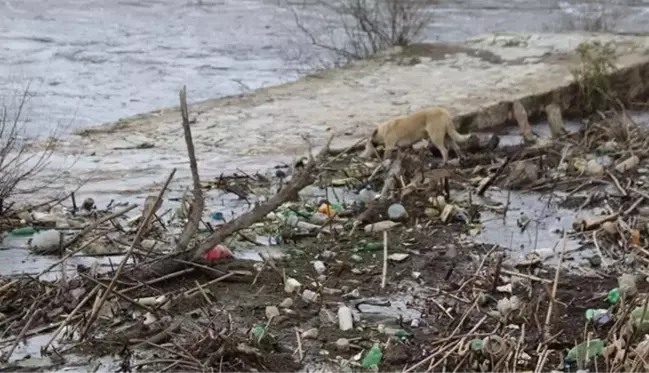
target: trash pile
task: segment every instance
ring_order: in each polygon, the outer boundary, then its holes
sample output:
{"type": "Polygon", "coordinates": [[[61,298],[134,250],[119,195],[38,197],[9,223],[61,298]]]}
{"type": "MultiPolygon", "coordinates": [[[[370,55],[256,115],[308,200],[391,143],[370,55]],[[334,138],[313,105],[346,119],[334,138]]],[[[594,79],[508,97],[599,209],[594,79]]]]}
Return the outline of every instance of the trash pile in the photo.
{"type": "Polygon", "coordinates": [[[234,175],[196,183],[177,201],[179,206],[158,214],[169,179],[157,196],[149,196],[139,211],[133,206],[113,206],[99,211],[88,199],[80,209],[64,200],[10,215],[12,237],[29,237],[34,255],[58,255],[57,262],[41,274],[0,278],[0,349],[3,369],[19,369],[26,356],[17,352],[34,336],[47,336],[39,351],[51,367],[62,366],[71,355],[118,356],[121,370],[265,371],[317,369],[334,371],[529,371],[560,370],[639,371],[649,370],[649,325],[647,276],[649,224],[649,171],[647,126],[633,122],[628,114],[611,112],[584,121],[577,132],[566,131],[553,116],[552,139],[537,137],[521,120],[522,144],[499,146],[498,136],[474,139],[463,151],[467,153],[443,169],[433,148],[400,152],[390,163],[358,158],[356,146],[337,151],[328,146],[287,170],[276,168],[274,176],[234,175]],[[535,248],[522,260],[514,260],[518,248],[475,241],[487,213],[513,219],[519,230],[556,237],[556,248],[535,248]],[[573,220],[572,228],[555,232],[539,231],[538,218],[489,197],[496,192],[542,195],[554,204],[593,215],[573,220]],[[78,266],[75,274],[47,282],[40,277],[81,252],[120,256],[111,268],[78,266]],[[249,210],[233,218],[206,203],[202,194],[212,189],[236,195],[249,210]],[[588,264],[569,265],[574,255],[587,252],[588,264]],[[567,249],[568,240],[580,242],[576,249],[567,249]]]}

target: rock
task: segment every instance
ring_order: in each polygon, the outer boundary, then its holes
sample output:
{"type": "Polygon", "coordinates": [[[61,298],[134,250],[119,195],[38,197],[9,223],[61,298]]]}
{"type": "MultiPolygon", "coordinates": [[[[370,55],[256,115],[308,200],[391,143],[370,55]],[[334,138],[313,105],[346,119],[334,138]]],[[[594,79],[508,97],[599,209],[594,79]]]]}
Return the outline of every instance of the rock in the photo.
{"type": "Polygon", "coordinates": [[[601,266],[602,261],[600,256],[598,255],[594,255],[589,258],[589,262],[590,264],[593,268],[597,268],[601,266]]]}
{"type": "Polygon", "coordinates": [[[336,349],[342,352],[344,352],[349,351],[350,347],[350,343],[348,339],[344,338],[339,338],[335,343],[336,349]]]}
{"type": "Polygon", "coordinates": [[[140,244],[144,250],[151,250],[155,247],[158,242],[156,240],[150,239],[143,239],[140,243],[140,244]]]}
{"type": "Polygon", "coordinates": [[[320,275],[324,273],[326,269],[325,264],[321,261],[314,261],[313,264],[314,270],[315,268],[316,273],[320,275]]]}
{"type": "Polygon", "coordinates": [[[392,261],[398,262],[402,262],[403,261],[409,257],[409,254],[401,253],[395,253],[388,255],[388,259],[392,261]]]}
{"type": "Polygon", "coordinates": [[[280,315],[280,311],[279,311],[278,307],[274,306],[267,306],[265,309],[265,314],[266,318],[270,320],[272,318],[274,318],[280,315]]]}
{"type": "Polygon", "coordinates": [[[94,199],[90,198],[86,198],[83,202],[81,208],[84,210],[89,211],[93,210],[95,206],[95,202],[94,199]]]}
{"type": "Polygon", "coordinates": [[[324,283],[326,281],[327,277],[326,275],[320,275],[316,278],[319,283],[324,283]]]}
{"type": "Polygon", "coordinates": [[[418,272],[416,271],[411,273],[411,277],[416,280],[420,278],[421,276],[421,272],[418,272]]]}
{"type": "Polygon", "coordinates": [[[319,334],[319,330],[316,328],[312,328],[305,331],[301,334],[301,337],[304,339],[317,339],[317,338],[319,334]]]}
{"type": "Polygon", "coordinates": [[[420,324],[420,319],[413,319],[412,321],[411,319],[411,324],[409,325],[413,328],[418,328],[420,324]]]}
{"type": "Polygon", "coordinates": [[[403,221],[408,219],[408,214],[404,206],[400,204],[396,203],[389,206],[387,212],[389,219],[393,221],[403,221]]]}
{"type": "Polygon", "coordinates": [[[305,289],[302,294],[301,297],[305,302],[310,303],[317,303],[319,299],[319,295],[316,293],[308,289],[305,289]]]}
{"type": "Polygon", "coordinates": [[[287,278],[285,284],[284,291],[289,294],[297,292],[301,286],[301,284],[296,280],[292,278],[287,278]]]}
{"type": "Polygon", "coordinates": [[[353,322],[352,313],[350,308],[346,306],[341,306],[338,310],[338,315],[339,327],[341,331],[345,331],[350,330],[353,328],[353,322]]]}
{"type": "Polygon", "coordinates": [[[534,182],[538,180],[538,176],[539,172],[538,166],[535,162],[527,161],[519,161],[512,164],[509,169],[509,173],[506,178],[505,185],[510,187],[517,188],[522,187],[526,185],[534,182]]]}
{"type": "Polygon", "coordinates": [[[62,235],[60,231],[51,229],[51,230],[42,231],[38,232],[32,237],[31,242],[31,246],[32,250],[36,253],[43,254],[47,254],[59,250],[62,239],[62,235]]]}
{"type": "Polygon", "coordinates": [[[638,156],[637,155],[633,155],[615,166],[615,170],[620,173],[630,170],[634,168],[638,165],[640,161],[638,156]]]}
{"type": "Polygon", "coordinates": [[[394,222],[390,220],[384,220],[386,221],[381,221],[371,224],[366,225],[364,228],[365,232],[369,233],[374,232],[380,232],[394,228],[396,226],[400,225],[400,223],[394,222]]]}
{"type": "Polygon", "coordinates": [[[279,305],[280,308],[290,308],[292,307],[294,303],[292,299],[290,298],[285,298],[279,305]]]}

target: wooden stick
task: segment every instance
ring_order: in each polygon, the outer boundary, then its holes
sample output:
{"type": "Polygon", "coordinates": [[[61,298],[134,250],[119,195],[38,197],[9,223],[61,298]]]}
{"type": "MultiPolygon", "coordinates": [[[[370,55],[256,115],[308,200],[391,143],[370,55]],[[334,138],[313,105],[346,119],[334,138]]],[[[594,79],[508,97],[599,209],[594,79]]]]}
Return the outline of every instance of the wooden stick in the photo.
{"type": "Polygon", "coordinates": [[[188,222],[184,227],[175,249],[176,253],[186,250],[191,238],[196,234],[202,217],[204,206],[204,202],[195,152],[191,131],[186,96],[186,87],[184,86],[179,95],[183,131],[186,144],[193,184],[193,197],[194,197],[188,222]]]}
{"type": "MultiPolygon", "coordinates": [[[[151,220],[153,213],[152,209],[149,214],[145,218],[143,224],[138,231],[126,254],[118,266],[117,270],[99,302],[96,310],[94,310],[89,319],[85,329],[81,335],[80,340],[84,340],[90,328],[98,316],[98,310],[100,310],[110,294],[111,294],[116,282],[132,253],[135,246],[138,245],[141,239],[145,228],[151,220]]],[[[158,195],[157,200],[161,200],[176,171],[175,167],[170,174],[158,195]]]]}
{"type": "Polygon", "coordinates": [[[545,324],[544,328],[546,333],[550,332],[549,331],[554,302],[555,302],[558,283],[560,275],[560,272],[564,257],[565,254],[567,241],[566,237],[566,233],[564,230],[563,239],[563,243],[558,265],[556,271],[552,291],[551,297],[546,316],[545,324]]]}
{"type": "Polygon", "coordinates": [[[383,239],[384,243],[383,248],[383,267],[382,274],[381,289],[384,289],[386,285],[387,278],[388,256],[388,235],[387,231],[383,231],[383,239]]]}

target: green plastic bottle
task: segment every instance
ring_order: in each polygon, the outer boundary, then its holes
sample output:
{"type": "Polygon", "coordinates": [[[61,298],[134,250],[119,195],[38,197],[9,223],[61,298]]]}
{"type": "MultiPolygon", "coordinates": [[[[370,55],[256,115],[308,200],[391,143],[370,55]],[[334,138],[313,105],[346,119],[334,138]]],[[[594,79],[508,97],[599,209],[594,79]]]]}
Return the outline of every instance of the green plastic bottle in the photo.
{"type": "Polygon", "coordinates": [[[368,242],[362,249],[361,247],[361,251],[370,251],[368,252],[378,251],[383,249],[384,243],[381,241],[376,241],[374,242],[368,242]]]}
{"type": "Polygon", "coordinates": [[[37,232],[33,227],[29,226],[25,227],[19,228],[17,228],[11,231],[9,235],[16,236],[30,236],[36,233],[37,232]]]}
{"type": "Polygon", "coordinates": [[[375,343],[371,349],[366,354],[362,361],[362,366],[364,369],[368,369],[374,366],[378,367],[381,362],[382,356],[382,352],[380,347],[378,343],[375,343]]]}
{"type": "Polygon", "coordinates": [[[620,296],[620,292],[619,288],[614,288],[608,292],[607,298],[608,302],[612,304],[616,304],[619,302],[620,296]]]}
{"type": "Polygon", "coordinates": [[[264,325],[258,324],[252,328],[251,333],[254,339],[258,339],[264,334],[265,330],[264,325]]]}

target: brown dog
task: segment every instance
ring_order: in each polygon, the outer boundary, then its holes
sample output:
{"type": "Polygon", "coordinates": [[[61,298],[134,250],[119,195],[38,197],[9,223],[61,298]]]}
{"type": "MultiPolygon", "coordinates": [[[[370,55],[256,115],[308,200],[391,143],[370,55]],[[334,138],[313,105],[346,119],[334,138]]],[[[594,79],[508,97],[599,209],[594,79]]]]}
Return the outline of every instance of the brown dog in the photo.
{"type": "Polygon", "coordinates": [[[362,157],[370,158],[375,147],[382,144],[385,148],[383,159],[389,159],[395,148],[410,146],[426,138],[438,148],[442,156],[444,166],[448,160],[448,150],[446,146],[447,134],[451,141],[450,144],[459,156],[459,148],[457,144],[466,142],[471,136],[470,134],[462,135],[456,131],[452,118],[446,109],[439,107],[435,107],[421,110],[404,117],[399,117],[379,125],[374,131],[368,141],[362,157]]]}

